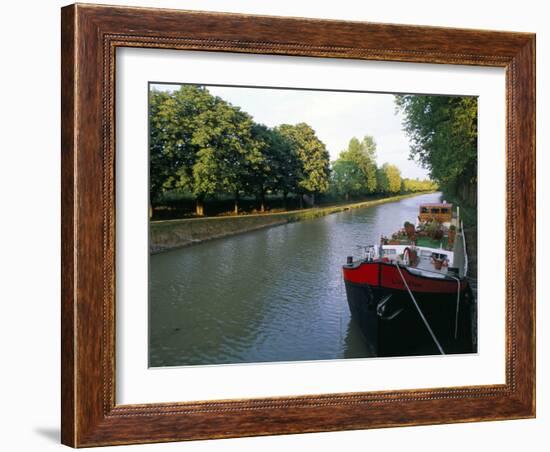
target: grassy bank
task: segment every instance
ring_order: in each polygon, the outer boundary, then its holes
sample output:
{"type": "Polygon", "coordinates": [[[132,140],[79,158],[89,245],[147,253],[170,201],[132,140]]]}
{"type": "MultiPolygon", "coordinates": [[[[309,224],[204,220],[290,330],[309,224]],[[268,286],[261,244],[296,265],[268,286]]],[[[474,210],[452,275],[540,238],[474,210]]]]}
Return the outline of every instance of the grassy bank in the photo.
{"type": "Polygon", "coordinates": [[[351,209],[374,206],[407,198],[430,192],[401,195],[360,202],[339,204],[293,211],[264,214],[236,216],[216,217],[176,220],[156,221],[150,222],[150,253],[156,253],[172,249],[196,244],[208,240],[226,237],[263,228],[312,219],[351,209]]]}

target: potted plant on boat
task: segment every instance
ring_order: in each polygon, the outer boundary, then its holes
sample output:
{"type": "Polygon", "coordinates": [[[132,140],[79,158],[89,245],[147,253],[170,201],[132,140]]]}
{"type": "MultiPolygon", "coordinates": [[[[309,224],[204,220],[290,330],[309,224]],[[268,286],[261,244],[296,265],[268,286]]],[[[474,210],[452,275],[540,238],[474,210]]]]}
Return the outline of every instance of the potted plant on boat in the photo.
{"type": "Polygon", "coordinates": [[[431,261],[434,266],[435,270],[441,270],[447,259],[435,256],[431,256],[431,261]]]}
{"type": "Polygon", "coordinates": [[[405,231],[407,236],[409,240],[414,240],[415,232],[415,226],[411,223],[407,221],[404,224],[405,231]]]}
{"type": "Polygon", "coordinates": [[[436,221],[431,221],[427,226],[426,230],[429,237],[435,240],[440,240],[443,236],[443,232],[442,227],[440,223],[436,221]]]}

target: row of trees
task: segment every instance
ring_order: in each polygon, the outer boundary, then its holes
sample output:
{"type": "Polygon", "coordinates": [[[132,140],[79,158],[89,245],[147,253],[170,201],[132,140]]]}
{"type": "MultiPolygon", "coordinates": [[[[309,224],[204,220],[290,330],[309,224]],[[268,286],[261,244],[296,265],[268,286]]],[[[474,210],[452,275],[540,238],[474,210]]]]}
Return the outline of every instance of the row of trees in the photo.
{"type": "Polygon", "coordinates": [[[178,91],[168,92],[153,90],[150,96],[150,200],[152,206],[156,205],[166,190],[182,190],[192,193],[196,199],[196,213],[202,216],[204,198],[221,194],[234,194],[235,212],[239,207],[239,199],[242,194],[254,194],[260,199],[262,212],[265,207],[265,192],[280,192],[285,199],[291,193],[314,195],[328,190],[330,172],[328,151],[311,127],[304,123],[293,125],[284,124],[274,128],[255,123],[247,113],[216,96],[211,95],[206,88],[193,85],[184,85],[178,91]]]}
{"type": "Polygon", "coordinates": [[[478,135],[477,122],[477,97],[439,96],[399,95],[395,100],[398,110],[402,111],[405,117],[404,128],[411,141],[410,156],[430,171],[430,177],[439,184],[444,191],[471,205],[477,205],[477,139],[478,135]]]}
{"type": "Polygon", "coordinates": [[[293,125],[285,124],[272,128],[254,122],[251,116],[237,107],[212,94],[204,86],[184,85],[178,90],[171,92],[152,90],[150,96],[150,202],[152,207],[159,205],[166,191],[181,191],[192,194],[196,201],[196,214],[204,215],[204,199],[229,194],[234,198],[234,212],[238,213],[240,198],[245,195],[257,197],[262,212],[265,208],[266,193],[281,194],[285,206],[289,193],[298,195],[301,204],[306,193],[313,205],[316,194],[327,193],[346,199],[378,193],[387,194],[434,189],[431,181],[403,180],[398,168],[387,163],[378,168],[376,164],[376,142],[369,135],[360,140],[352,138],[347,148],[331,166],[328,151],[311,126],[305,123],[293,125]]]}

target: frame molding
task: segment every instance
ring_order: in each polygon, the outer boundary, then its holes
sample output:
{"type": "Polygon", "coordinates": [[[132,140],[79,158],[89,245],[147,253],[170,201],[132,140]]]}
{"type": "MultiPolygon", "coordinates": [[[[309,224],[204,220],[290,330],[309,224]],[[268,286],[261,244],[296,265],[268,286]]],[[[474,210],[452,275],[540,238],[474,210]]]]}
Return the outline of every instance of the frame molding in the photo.
{"type": "Polygon", "coordinates": [[[340,430],[411,425],[526,418],[535,417],[535,34],[230,14],[76,4],[62,8],[62,129],[61,133],[62,187],[62,346],[61,384],[62,388],[62,443],[75,447],[340,430]],[[115,95],[115,52],[117,47],[141,47],[430,63],[505,67],[506,75],[507,136],[506,141],[506,197],[506,384],[500,385],[316,395],[309,396],[135,405],[115,405],[115,95]]]}

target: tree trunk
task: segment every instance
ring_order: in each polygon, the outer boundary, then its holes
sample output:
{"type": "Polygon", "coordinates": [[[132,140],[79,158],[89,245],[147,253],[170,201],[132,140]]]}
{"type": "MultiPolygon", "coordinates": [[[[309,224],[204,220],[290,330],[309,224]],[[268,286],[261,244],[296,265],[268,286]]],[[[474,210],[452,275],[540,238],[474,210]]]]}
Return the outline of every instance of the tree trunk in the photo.
{"type": "Polygon", "coordinates": [[[311,196],[311,207],[315,207],[315,193],[312,193],[311,196]]]}
{"type": "Polygon", "coordinates": [[[348,201],[349,201],[349,192],[346,192],[345,200],[348,201]]]}
{"type": "Polygon", "coordinates": [[[260,210],[262,213],[265,212],[265,191],[262,189],[260,193],[260,210]]]}
{"type": "Polygon", "coordinates": [[[303,207],[303,195],[301,194],[299,194],[299,203],[300,209],[303,209],[304,205],[303,207]]]}
{"type": "Polygon", "coordinates": [[[237,191],[235,192],[234,209],[234,215],[238,215],[239,203],[239,192],[237,191]]]}
{"type": "Polygon", "coordinates": [[[287,191],[283,191],[283,206],[284,210],[288,210],[288,206],[287,197],[288,193],[287,191]]]}
{"type": "Polygon", "coordinates": [[[203,216],[204,214],[204,210],[203,199],[201,198],[197,198],[196,203],[196,215],[199,216],[203,216]]]}

